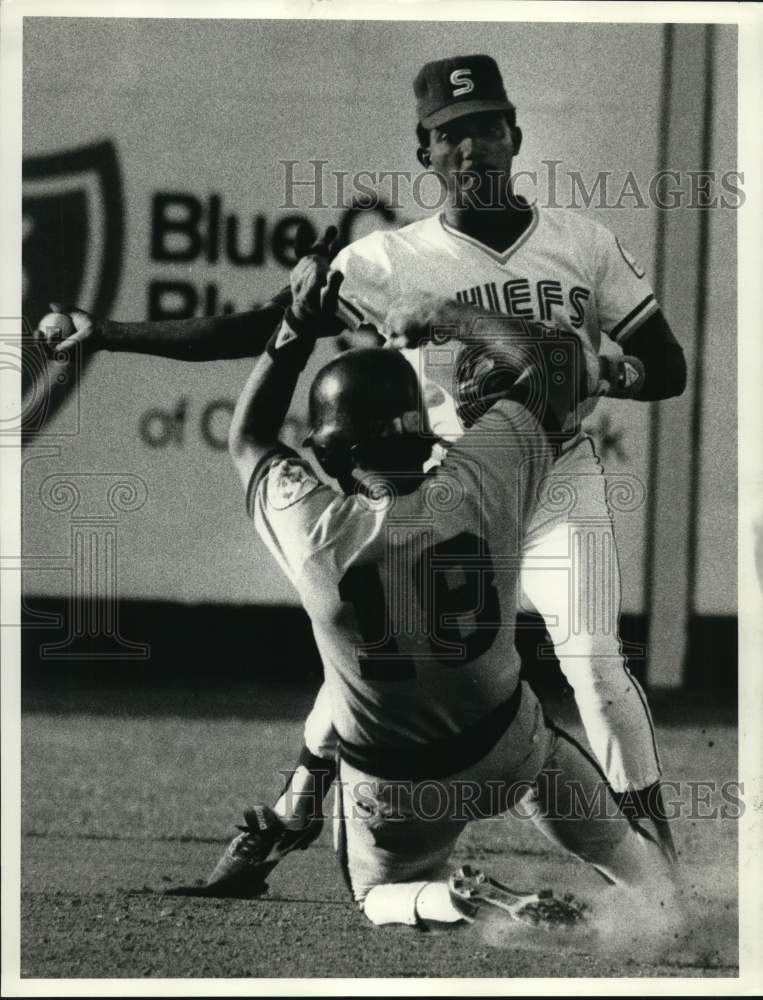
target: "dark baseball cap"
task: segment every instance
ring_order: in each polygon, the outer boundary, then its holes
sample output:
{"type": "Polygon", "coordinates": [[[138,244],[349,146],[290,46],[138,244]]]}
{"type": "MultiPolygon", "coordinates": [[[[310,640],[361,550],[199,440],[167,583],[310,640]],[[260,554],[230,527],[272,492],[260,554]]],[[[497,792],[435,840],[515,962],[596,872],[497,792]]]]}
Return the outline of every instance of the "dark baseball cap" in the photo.
{"type": "Polygon", "coordinates": [[[458,56],[427,63],[418,73],[413,83],[419,121],[426,128],[434,128],[461,116],[484,111],[503,111],[513,110],[514,106],[507,97],[500,71],[494,59],[486,55],[477,55],[458,56]]]}

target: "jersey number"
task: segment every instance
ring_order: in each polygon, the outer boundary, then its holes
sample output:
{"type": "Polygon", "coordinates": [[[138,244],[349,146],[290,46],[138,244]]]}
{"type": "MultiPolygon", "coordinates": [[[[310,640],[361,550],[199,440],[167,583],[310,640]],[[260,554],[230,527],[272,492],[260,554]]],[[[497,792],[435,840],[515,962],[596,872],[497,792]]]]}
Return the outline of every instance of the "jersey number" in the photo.
{"type": "MultiPolygon", "coordinates": [[[[492,645],[500,628],[500,606],[494,580],[494,570],[487,544],[477,536],[463,533],[451,539],[426,548],[412,568],[416,597],[428,623],[427,636],[431,658],[449,669],[464,666],[484,654],[492,645]]],[[[391,613],[377,562],[349,567],[339,583],[340,600],[352,605],[363,642],[356,650],[361,676],[371,681],[396,681],[415,678],[414,660],[400,652],[394,635],[390,631],[391,613]]]]}

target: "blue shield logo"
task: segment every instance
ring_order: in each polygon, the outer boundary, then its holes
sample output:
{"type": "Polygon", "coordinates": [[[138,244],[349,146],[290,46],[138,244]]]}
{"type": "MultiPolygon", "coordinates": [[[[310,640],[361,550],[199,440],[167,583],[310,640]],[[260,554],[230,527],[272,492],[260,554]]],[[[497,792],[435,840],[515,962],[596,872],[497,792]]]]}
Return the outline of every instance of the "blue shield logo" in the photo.
{"type": "Polygon", "coordinates": [[[52,300],[67,305],[77,305],[100,316],[107,316],[116,298],[121,271],[124,239],[124,216],[122,183],[116,149],[110,140],[45,156],[25,158],[23,162],[22,211],[23,314],[32,328],[48,310],[48,302],[52,300]]]}

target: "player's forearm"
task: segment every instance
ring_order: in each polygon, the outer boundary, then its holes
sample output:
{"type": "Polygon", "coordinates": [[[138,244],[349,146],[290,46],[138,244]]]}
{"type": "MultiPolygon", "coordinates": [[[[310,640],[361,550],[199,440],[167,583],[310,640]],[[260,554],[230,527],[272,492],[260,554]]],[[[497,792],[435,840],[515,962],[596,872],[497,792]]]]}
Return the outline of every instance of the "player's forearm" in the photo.
{"type": "Polygon", "coordinates": [[[276,299],[248,312],[228,315],[187,319],[133,322],[104,321],[100,329],[100,345],[107,350],[148,354],[186,361],[199,362],[257,356],[262,352],[268,339],[281,322],[286,304],[276,299]]]}
{"type": "Polygon", "coordinates": [[[645,370],[644,382],[640,390],[635,394],[634,399],[641,401],[655,401],[680,396],[686,387],[687,377],[687,369],[684,353],[679,344],[664,348],[658,352],[641,357],[645,370]]]}
{"type": "Polygon", "coordinates": [[[681,395],[686,387],[687,369],[684,352],[661,312],[657,312],[638,328],[620,344],[625,355],[637,358],[643,370],[643,379],[631,398],[640,401],[656,401],[681,395]]]}
{"type": "Polygon", "coordinates": [[[299,376],[315,345],[315,334],[300,332],[296,337],[285,318],[279,331],[270,338],[266,352],[258,360],[237,402],[232,418],[229,433],[229,447],[233,457],[244,448],[265,450],[275,444],[289,410],[299,376]]]}
{"type": "Polygon", "coordinates": [[[257,362],[240,396],[232,418],[229,433],[229,445],[233,454],[243,443],[266,449],[276,442],[291,404],[299,373],[276,363],[265,353],[257,362]]]}

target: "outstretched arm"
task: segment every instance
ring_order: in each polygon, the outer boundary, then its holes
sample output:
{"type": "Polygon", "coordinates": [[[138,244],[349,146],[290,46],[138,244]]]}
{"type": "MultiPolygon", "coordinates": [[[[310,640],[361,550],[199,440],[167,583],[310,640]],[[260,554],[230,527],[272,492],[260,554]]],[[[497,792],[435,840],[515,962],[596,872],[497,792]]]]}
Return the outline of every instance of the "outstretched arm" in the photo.
{"type": "Polygon", "coordinates": [[[147,322],[122,322],[107,320],[100,323],[94,333],[97,347],[112,351],[134,352],[196,362],[251,357],[261,353],[270,337],[280,324],[290,300],[287,288],[271,301],[247,312],[221,316],[147,322]]]}
{"type": "Polygon", "coordinates": [[[49,349],[66,350],[77,344],[83,355],[102,350],[138,353],[194,362],[231,359],[256,356],[262,352],[268,339],[278,327],[291,300],[291,290],[287,287],[266,303],[246,312],[220,316],[154,321],[125,321],[103,320],[75,307],[63,308],[51,302],[53,311],[67,313],[73,322],[76,331],[64,339],[56,340],[54,335],[38,328],[37,336],[49,349]]]}
{"type": "Polygon", "coordinates": [[[30,442],[71,393],[95,352],[99,349],[134,352],[196,362],[256,356],[262,352],[268,339],[277,328],[291,299],[291,290],[287,289],[269,303],[247,313],[207,318],[152,322],[100,322],[81,309],[64,309],[51,302],[54,313],[66,312],[74,326],[73,334],[62,337],[63,325],[46,323],[50,316],[42,319],[29,344],[25,345],[25,370],[30,376],[24,379],[22,410],[22,439],[30,442]]]}
{"type": "MultiPolygon", "coordinates": [[[[276,331],[292,301],[292,286],[286,286],[267,302],[246,312],[220,316],[154,321],[126,321],[103,320],[77,308],[65,308],[51,303],[53,311],[69,313],[76,330],[71,336],[58,340],[41,329],[37,335],[51,348],[68,348],[79,342],[81,352],[88,353],[98,349],[147,354],[185,361],[200,362],[258,356],[263,351],[271,335],[276,331]]],[[[337,251],[335,226],[329,226],[319,241],[307,250],[306,255],[319,257],[327,263],[337,251]]],[[[343,325],[337,321],[336,333],[343,325]]]]}

